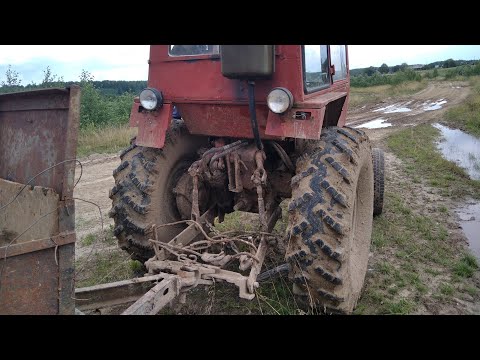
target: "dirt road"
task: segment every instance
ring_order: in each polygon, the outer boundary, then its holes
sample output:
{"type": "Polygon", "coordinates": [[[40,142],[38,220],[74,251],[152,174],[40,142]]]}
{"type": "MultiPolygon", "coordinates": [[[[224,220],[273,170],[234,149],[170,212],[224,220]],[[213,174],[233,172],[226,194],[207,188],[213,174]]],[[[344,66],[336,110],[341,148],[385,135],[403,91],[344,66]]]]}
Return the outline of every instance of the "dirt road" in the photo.
{"type": "Polygon", "coordinates": [[[347,125],[355,127],[360,127],[367,132],[374,144],[392,131],[402,127],[413,126],[423,123],[437,120],[444,111],[450,107],[458,104],[465,100],[469,93],[468,82],[435,82],[429,84],[425,89],[413,95],[400,97],[390,98],[378,103],[365,104],[348,110],[347,125]]]}
{"type": "MultiPolygon", "coordinates": [[[[81,160],[83,167],[83,174],[81,179],[74,191],[74,196],[95,203],[101,208],[105,227],[107,227],[114,222],[108,216],[108,212],[111,207],[111,199],[108,197],[110,189],[114,186],[114,180],[112,174],[113,170],[119,165],[120,161],[118,154],[110,155],[104,155],[94,154],[81,160]]],[[[101,230],[101,223],[99,211],[97,207],[87,202],[76,200],[76,224],[77,238],[81,240],[86,234],[95,233],[101,230]]],[[[80,174],[80,168],[77,164],[76,175],[80,174]]]]}

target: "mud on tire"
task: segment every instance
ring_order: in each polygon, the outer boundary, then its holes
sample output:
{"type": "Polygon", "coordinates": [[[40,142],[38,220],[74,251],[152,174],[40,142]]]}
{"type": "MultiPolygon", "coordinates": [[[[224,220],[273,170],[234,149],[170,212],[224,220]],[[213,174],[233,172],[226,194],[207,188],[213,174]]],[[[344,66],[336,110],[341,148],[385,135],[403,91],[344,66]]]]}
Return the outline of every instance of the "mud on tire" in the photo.
{"type": "Polygon", "coordinates": [[[372,156],[374,175],[374,204],[373,215],[377,216],[383,213],[384,195],[384,154],[382,150],[378,148],[372,148],[372,156]]]}
{"type": "Polygon", "coordinates": [[[319,141],[310,143],[305,154],[298,159],[296,174],[292,179],[292,200],[289,205],[289,239],[285,256],[291,267],[290,276],[294,282],[294,292],[304,305],[321,310],[326,308],[335,312],[349,313],[353,311],[362,289],[367,268],[372,228],[373,198],[373,166],[370,142],[364,132],[356,129],[332,127],[324,130],[319,141]]]}
{"type": "MultiPolygon", "coordinates": [[[[180,177],[197,157],[197,150],[207,144],[207,138],[190,135],[182,121],[178,120],[173,122],[166,135],[165,146],[161,149],[143,147],[135,145],[135,141],[120,154],[121,164],[114,171],[115,184],[109,195],[112,200],[112,208],[109,214],[114,220],[114,234],[117,238],[120,247],[130,253],[132,258],[143,262],[153,256],[153,249],[148,239],[153,237],[152,226],[181,220],[180,215],[176,207],[176,200],[173,190],[180,177]]],[[[158,232],[159,240],[167,242],[184,229],[183,225],[165,227],[158,232]]]]}

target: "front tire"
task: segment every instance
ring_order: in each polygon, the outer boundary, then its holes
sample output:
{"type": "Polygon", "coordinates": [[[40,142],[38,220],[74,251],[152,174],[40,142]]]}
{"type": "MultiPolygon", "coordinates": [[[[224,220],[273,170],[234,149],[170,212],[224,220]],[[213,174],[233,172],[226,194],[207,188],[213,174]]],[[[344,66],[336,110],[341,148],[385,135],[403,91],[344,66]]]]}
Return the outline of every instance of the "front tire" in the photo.
{"type": "MultiPolygon", "coordinates": [[[[121,153],[121,164],[113,173],[115,180],[115,185],[110,192],[112,207],[109,214],[115,221],[114,234],[117,238],[120,247],[130,253],[132,258],[144,262],[153,256],[153,249],[149,240],[153,237],[152,224],[159,225],[176,221],[183,219],[177,207],[177,199],[173,190],[180,181],[188,168],[198,157],[197,152],[201,147],[208,145],[208,138],[190,134],[182,121],[175,120],[167,132],[164,147],[160,149],[137,146],[133,144],[121,153]]],[[[165,227],[158,231],[159,241],[168,242],[185,228],[184,224],[165,227]]]]}
{"type": "Polygon", "coordinates": [[[291,277],[294,282],[294,292],[302,302],[311,308],[326,309],[336,312],[351,313],[356,305],[362,289],[367,268],[371,238],[374,189],[373,166],[370,142],[364,132],[356,129],[332,127],[324,129],[319,141],[310,143],[306,153],[297,162],[297,174],[292,180],[292,200],[289,206],[289,240],[286,253],[286,257],[291,267],[291,277]]]}

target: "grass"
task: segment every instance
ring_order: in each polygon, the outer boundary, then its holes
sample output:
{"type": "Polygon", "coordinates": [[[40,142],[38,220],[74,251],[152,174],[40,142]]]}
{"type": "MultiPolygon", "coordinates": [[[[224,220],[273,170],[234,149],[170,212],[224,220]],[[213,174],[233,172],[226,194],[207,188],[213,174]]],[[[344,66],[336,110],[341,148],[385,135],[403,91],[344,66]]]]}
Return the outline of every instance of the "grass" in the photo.
{"type": "Polygon", "coordinates": [[[408,300],[402,299],[398,301],[387,301],[383,306],[384,312],[385,314],[394,315],[405,315],[411,313],[414,308],[415,308],[415,304],[408,300]]]}
{"type": "Polygon", "coordinates": [[[454,294],[455,289],[449,284],[443,283],[445,284],[440,285],[440,291],[443,295],[450,296],[454,294]]]}
{"type": "Polygon", "coordinates": [[[478,288],[470,285],[466,285],[464,288],[464,289],[469,295],[473,297],[477,295],[479,291],[478,288]]]}
{"type": "Polygon", "coordinates": [[[96,250],[76,260],[76,267],[78,276],[76,279],[76,288],[96,285],[111,282],[129,279],[139,275],[143,269],[143,265],[139,262],[130,259],[128,254],[119,248],[109,249],[104,247],[111,247],[118,242],[113,234],[113,225],[106,229],[105,238],[101,232],[92,233],[85,236],[81,242],[82,246],[93,246],[91,250],[96,250]]]}
{"type": "Polygon", "coordinates": [[[110,126],[98,128],[93,127],[81,129],[79,134],[78,141],[77,156],[80,157],[87,156],[93,153],[115,153],[129,146],[131,138],[136,135],[137,128],[129,128],[127,124],[120,126],[110,126]]]}
{"type": "Polygon", "coordinates": [[[223,222],[221,223],[218,222],[218,218],[215,219],[215,228],[221,232],[233,230],[238,231],[254,231],[259,228],[260,224],[258,217],[249,213],[241,212],[233,212],[235,213],[226,214],[223,222]]]}
{"type": "Polygon", "coordinates": [[[469,254],[465,254],[462,258],[455,263],[453,268],[454,274],[460,277],[464,278],[468,278],[472,277],[474,273],[478,268],[478,264],[475,257],[473,255],[469,254]]]}
{"type": "MultiPolygon", "coordinates": [[[[455,296],[456,288],[453,284],[462,284],[465,279],[471,278],[478,268],[478,264],[474,256],[463,252],[462,246],[449,241],[448,231],[433,218],[416,213],[399,193],[388,191],[385,195],[385,206],[383,215],[374,219],[374,225],[372,237],[372,249],[374,256],[369,267],[373,267],[373,271],[368,273],[366,286],[354,314],[408,314],[415,313],[419,308],[421,304],[432,298],[441,303],[447,303],[455,296]]],[[[458,290],[475,297],[478,293],[478,288],[469,284],[458,290]]],[[[402,184],[397,184],[400,190],[404,189],[402,184]]]]}
{"type": "Polygon", "coordinates": [[[384,214],[374,219],[374,224],[372,238],[372,249],[375,259],[373,263],[373,272],[367,276],[367,285],[364,293],[360,299],[356,314],[405,314],[414,312],[418,306],[427,296],[430,289],[429,276],[449,273],[451,246],[447,241],[448,234],[443,226],[437,226],[433,220],[428,217],[415,213],[398,193],[386,192],[384,214]],[[408,298],[397,300],[402,291],[409,294],[408,298]],[[447,264],[447,270],[432,270],[442,268],[447,264]],[[396,256],[394,261],[390,258],[392,253],[396,256]]]}
{"type": "Polygon", "coordinates": [[[402,130],[396,132],[388,138],[387,143],[390,149],[399,157],[405,161],[407,173],[412,176],[421,174],[422,179],[433,187],[441,188],[446,196],[463,197],[469,195],[475,198],[480,198],[480,181],[471,180],[465,171],[454,163],[449,161],[445,160],[437,150],[435,143],[439,137],[440,132],[427,123],[402,130]]]}
{"type": "Polygon", "coordinates": [[[474,135],[480,138],[480,77],[477,76],[470,79],[470,83],[472,91],[466,101],[459,105],[448,109],[445,116],[445,120],[450,124],[474,135]]]}
{"type": "Polygon", "coordinates": [[[82,240],[82,244],[83,246],[87,246],[91,245],[95,242],[96,236],[93,234],[87,234],[82,240]]]}
{"type": "Polygon", "coordinates": [[[119,249],[114,249],[116,250],[92,254],[88,260],[82,258],[76,261],[76,269],[83,268],[87,270],[80,273],[76,280],[76,288],[91,286],[106,283],[129,279],[135,277],[136,273],[141,266],[141,264],[136,261],[130,259],[128,254],[119,249]]]}
{"type": "Polygon", "coordinates": [[[442,213],[446,213],[448,212],[448,208],[445,206],[443,205],[439,207],[438,210],[438,211],[442,213]]]}
{"type": "Polygon", "coordinates": [[[362,88],[362,87],[350,87],[349,106],[356,107],[369,103],[381,101],[389,97],[395,97],[413,94],[425,88],[428,84],[427,80],[420,81],[422,82],[414,81],[405,82],[397,85],[381,85],[362,88]]]}

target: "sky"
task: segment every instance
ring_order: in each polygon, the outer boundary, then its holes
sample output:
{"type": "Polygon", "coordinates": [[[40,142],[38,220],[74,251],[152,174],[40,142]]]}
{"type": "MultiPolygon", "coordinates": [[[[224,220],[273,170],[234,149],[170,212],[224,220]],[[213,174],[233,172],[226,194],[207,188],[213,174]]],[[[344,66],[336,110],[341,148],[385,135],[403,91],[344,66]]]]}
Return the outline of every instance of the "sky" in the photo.
{"type": "MultiPolygon", "coordinates": [[[[149,45],[0,45],[0,82],[5,79],[5,72],[9,64],[20,74],[23,85],[41,82],[44,71],[48,65],[54,75],[63,76],[65,81],[77,81],[83,69],[87,70],[93,75],[95,80],[147,80],[148,70],[149,45]]],[[[415,64],[423,64],[452,58],[458,60],[480,59],[480,45],[349,45],[350,69],[372,66],[377,67],[385,63],[391,67],[402,63],[415,64]]]]}

